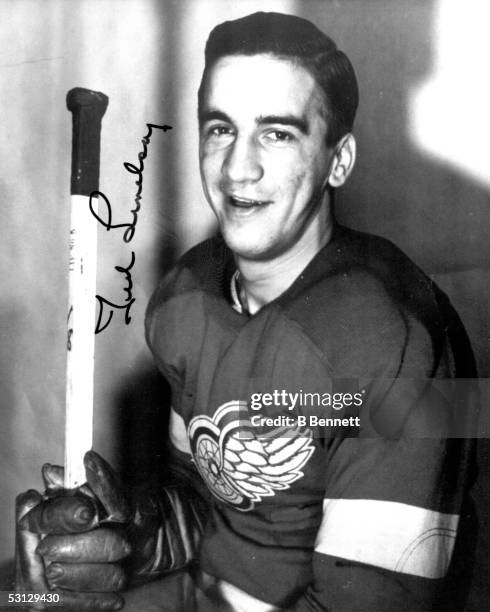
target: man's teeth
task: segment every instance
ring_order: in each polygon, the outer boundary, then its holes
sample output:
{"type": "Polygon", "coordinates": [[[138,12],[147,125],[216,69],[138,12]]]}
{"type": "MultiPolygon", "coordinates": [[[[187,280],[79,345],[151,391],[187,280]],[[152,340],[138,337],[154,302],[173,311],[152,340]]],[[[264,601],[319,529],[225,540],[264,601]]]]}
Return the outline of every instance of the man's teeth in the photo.
{"type": "Polygon", "coordinates": [[[245,208],[250,208],[255,206],[259,206],[263,204],[263,202],[255,200],[246,199],[238,198],[231,196],[230,197],[230,201],[232,205],[245,208]]]}

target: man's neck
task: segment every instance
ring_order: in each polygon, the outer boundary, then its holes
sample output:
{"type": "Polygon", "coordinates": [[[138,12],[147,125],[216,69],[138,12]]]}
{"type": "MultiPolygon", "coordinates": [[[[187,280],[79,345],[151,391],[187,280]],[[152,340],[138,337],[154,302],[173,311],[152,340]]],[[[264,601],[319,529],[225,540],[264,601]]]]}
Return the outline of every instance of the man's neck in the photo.
{"type": "Polygon", "coordinates": [[[236,261],[240,274],[239,280],[240,294],[240,299],[245,309],[251,314],[255,313],[268,303],[275,299],[291,286],[291,285],[315,256],[332,238],[334,223],[329,207],[324,206],[318,223],[310,224],[296,245],[285,253],[273,259],[265,261],[248,260],[237,257],[236,261]]]}

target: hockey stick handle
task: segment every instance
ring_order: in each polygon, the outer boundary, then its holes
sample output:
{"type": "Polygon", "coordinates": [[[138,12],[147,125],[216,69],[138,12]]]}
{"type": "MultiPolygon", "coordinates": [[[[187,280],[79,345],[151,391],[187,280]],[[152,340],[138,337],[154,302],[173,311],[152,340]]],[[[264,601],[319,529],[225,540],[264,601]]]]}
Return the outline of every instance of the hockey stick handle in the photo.
{"type": "MultiPolygon", "coordinates": [[[[97,223],[90,209],[91,193],[98,191],[99,181],[101,121],[108,104],[108,98],[102,93],[76,87],[67,93],[67,106],[72,114],[72,153],[69,278],[69,290],[65,421],[65,489],[74,489],[85,482],[84,453],[91,449],[93,437],[93,408],[95,333],[95,307],[97,256],[97,223]]],[[[97,201],[95,197],[91,208],[97,212],[97,201]]]]}
{"type": "Polygon", "coordinates": [[[99,186],[101,121],[108,105],[108,98],[105,94],[81,88],[74,88],[68,92],[66,101],[68,110],[72,112],[73,119],[72,144],[71,194],[89,196],[93,191],[97,191],[99,186]]]}

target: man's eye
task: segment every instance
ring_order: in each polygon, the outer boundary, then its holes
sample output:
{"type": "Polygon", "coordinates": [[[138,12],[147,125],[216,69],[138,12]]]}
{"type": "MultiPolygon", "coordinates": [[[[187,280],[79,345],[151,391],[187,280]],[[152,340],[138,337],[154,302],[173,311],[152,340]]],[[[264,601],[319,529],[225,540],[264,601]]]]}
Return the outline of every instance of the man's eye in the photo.
{"type": "Polygon", "coordinates": [[[270,141],[277,143],[287,143],[294,140],[294,136],[289,132],[282,130],[272,130],[266,133],[266,138],[270,141]]]}
{"type": "Polygon", "coordinates": [[[232,135],[232,130],[231,128],[227,126],[223,126],[219,125],[220,126],[214,126],[209,128],[208,133],[209,136],[214,137],[220,137],[232,135]]]}

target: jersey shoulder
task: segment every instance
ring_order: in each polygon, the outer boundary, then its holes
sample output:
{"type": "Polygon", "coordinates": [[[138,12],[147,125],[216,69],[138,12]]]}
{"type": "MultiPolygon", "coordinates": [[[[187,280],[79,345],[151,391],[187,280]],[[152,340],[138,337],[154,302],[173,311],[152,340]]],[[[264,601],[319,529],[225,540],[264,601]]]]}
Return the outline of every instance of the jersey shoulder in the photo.
{"type": "Polygon", "coordinates": [[[176,264],[162,279],[151,297],[147,308],[145,322],[146,340],[158,363],[167,362],[171,355],[182,355],[193,352],[191,348],[198,344],[206,326],[206,318],[215,303],[222,303],[226,298],[225,289],[232,272],[233,261],[230,253],[221,238],[211,238],[193,247],[182,256],[176,264]]]}
{"type": "Polygon", "coordinates": [[[182,256],[171,270],[162,278],[149,301],[146,313],[146,326],[150,325],[152,320],[163,304],[185,294],[210,293],[217,295],[224,295],[228,277],[233,273],[233,265],[231,253],[220,237],[213,237],[202,242],[193,247],[182,256]]]}
{"type": "Polygon", "coordinates": [[[184,254],[167,274],[160,281],[149,302],[146,316],[150,316],[159,304],[184,293],[199,291],[220,292],[222,287],[223,279],[231,262],[231,254],[221,238],[213,237],[202,242],[193,247],[184,254]]]}
{"type": "Polygon", "coordinates": [[[441,351],[445,341],[446,322],[440,304],[442,294],[422,270],[391,242],[385,239],[340,227],[329,244],[317,256],[307,268],[284,304],[288,316],[299,324],[318,346],[327,352],[328,360],[339,367],[341,371],[355,376],[371,372],[385,372],[389,363],[394,374],[404,356],[408,343],[415,348],[418,363],[425,364],[424,369],[429,371],[436,357],[434,352],[441,351]]]}

